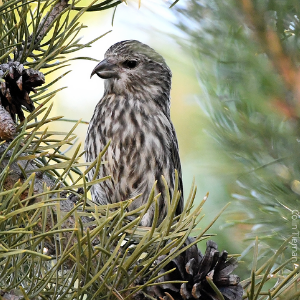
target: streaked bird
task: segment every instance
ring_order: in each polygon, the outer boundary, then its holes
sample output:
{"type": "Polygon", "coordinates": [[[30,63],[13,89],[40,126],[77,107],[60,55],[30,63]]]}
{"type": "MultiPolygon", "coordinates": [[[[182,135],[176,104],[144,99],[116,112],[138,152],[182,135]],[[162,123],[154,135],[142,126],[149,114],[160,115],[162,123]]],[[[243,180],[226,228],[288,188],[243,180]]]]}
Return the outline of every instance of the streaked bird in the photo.
{"type": "MultiPolygon", "coordinates": [[[[104,95],[97,105],[89,125],[85,142],[86,158],[87,163],[93,161],[110,139],[111,143],[102,159],[108,162],[100,167],[98,178],[111,174],[111,179],[92,186],[91,191],[93,201],[100,204],[114,203],[126,200],[141,194],[143,195],[130,204],[129,209],[133,210],[146,203],[154,182],[157,181],[156,188],[156,194],[161,193],[159,200],[159,215],[158,224],[162,222],[167,213],[166,192],[161,176],[164,176],[168,184],[171,198],[174,192],[175,168],[179,173],[179,189],[181,193],[181,198],[177,207],[176,214],[180,214],[183,209],[183,196],[182,177],[177,138],[170,117],[170,94],[172,74],[163,57],[147,45],[135,40],[125,40],[117,43],[110,47],[105,54],[105,58],[96,66],[91,75],[97,74],[100,78],[104,79],[104,95]]],[[[141,226],[151,226],[156,208],[152,205],[141,221],[141,226]]],[[[94,177],[95,168],[88,173],[89,181],[94,177]]]]}

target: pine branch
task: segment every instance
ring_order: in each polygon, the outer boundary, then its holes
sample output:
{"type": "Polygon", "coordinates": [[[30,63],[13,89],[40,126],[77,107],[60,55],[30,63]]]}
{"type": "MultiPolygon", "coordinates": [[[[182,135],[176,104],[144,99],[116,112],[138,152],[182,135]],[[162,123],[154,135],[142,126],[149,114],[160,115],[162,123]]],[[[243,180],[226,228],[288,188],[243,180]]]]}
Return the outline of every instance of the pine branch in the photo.
{"type": "MultiPolygon", "coordinates": [[[[265,15],[265,11],[260,11],[259,9],[255,9],[251,0],[244,0],[246,1],[236,3],[241,6],[240,7],[245,17],[247,24],[251,29],[255,40],[261,45],[263,52],[267,54],[270,61],[282,79],[288,92],[289,91],[294,95],[288,98],[293,100],[298,98],[299,90],[297,82],[300,77],[300,72],[284,48],[284,40],[282,40],[276,31],[270,25],[266,24],[265,15]]],[[[280,109],[279,111],[289,118],[299,119],[299,117],[296,112],[299,108],[299,101],[286,101],[286,99],[280,99],[281,104],[277,104],[280,109]]]]}
{"type": "Polygon", "coordinates": [[[9,113],[0,103],[0,121],[1,119],[0,126],[0,138],[4,140],[9,140],[13,139],[16,133],[16,127],[9,113]]]}

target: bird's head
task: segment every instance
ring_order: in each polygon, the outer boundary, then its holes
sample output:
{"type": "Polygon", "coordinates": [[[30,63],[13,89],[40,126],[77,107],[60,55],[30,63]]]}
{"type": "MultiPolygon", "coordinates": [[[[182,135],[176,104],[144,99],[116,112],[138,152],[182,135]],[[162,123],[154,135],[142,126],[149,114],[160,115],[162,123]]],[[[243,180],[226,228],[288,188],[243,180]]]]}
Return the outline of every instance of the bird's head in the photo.
{"type": "Polygon", "coordinates": [[[171,78],[172,74],[163,57],[150,47],[136,40],[125,40],[117,43],[110,47],[105,54],[105,59],[100,62],[94,69],[91,75],[97,74],[101,78],[105,79],[105,93],[112,93],[137,97],[145,100],[149,97],[157,101],[157,98],[165,97],[169,98],[171,83],[171,78]]]}

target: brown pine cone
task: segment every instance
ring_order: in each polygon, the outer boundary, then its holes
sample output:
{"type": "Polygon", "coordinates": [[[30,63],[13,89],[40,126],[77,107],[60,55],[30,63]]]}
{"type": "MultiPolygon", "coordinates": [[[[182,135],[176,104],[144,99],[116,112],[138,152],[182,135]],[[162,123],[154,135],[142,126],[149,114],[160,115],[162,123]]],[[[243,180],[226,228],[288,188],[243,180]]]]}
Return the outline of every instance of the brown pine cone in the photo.
{"type": "MultiPolygon", "coordinates": [[[[217,248],[217,244],[212,241],[208,241],[206,251],[204,257],[195,244],[175,258],[162,269],[159,274],[162,274],[174,268],[176,270],[159,278],[158,282],[162,282],[180,280],[189,282],[183,284],[177,283],[166,283],[148,288],[147,292],[149,295],[158,299],[171,300],[193,299],[202,300],[218,300],[217,295],[207,281],[208,276],[222,293],[225,300],[241,300],[243,295],[243,289],[239,282],[239,276],[230,274],[237,266],[237,262],[235,258],[226,259],[228,254],[225,250],[220,254],[217,248]]],[[[157,264],[162,263],[167,256],[163,255],[158,258],[157,264]]],[[[188,238],[185,243],[185,246],[193,242],[194,238],[188,238]]]]}
{"type": "Polygon", "coordinates": [[[29,95],[30,91],[36,92],[34,88],[41,85],[46,82],[43,73],[33,69],[25,69],[23,65],[16,61],[10,62],[0,65],[0,93],[1,103],[4,108],[9,112],[13,120],[16,121],[16,114],[22,122],[25,118],[24,114],[22,110],[22,106],[26,107],[27,110],[31,112],[35,109],[34,105],[29,95]]]}

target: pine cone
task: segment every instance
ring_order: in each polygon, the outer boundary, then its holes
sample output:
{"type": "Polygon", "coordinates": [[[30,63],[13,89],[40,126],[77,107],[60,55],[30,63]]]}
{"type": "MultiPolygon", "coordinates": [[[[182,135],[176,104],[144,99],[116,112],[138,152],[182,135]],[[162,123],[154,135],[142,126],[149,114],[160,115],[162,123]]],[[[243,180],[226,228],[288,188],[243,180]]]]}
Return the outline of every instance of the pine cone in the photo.
{"type": "MultiPolygon", "coordinates": [[[[217,248],[217,244],[212,241],[208,241],[206,251],[204,257],[195,244],[175,258],[162,269],[159,274],[162,274],[172,269],[176,268],[176,270],[159,278],[158,282],[174,281],[177,280],[188,281],[188,283],[179,284],[163,283],[160,285],[150,287],[146,292],[151,296],[166,300],[196,299],[201,300],[218,300],[218,297],[205,278],[209,277],[218,288],[223,295],[224,299],[229,300],[238,300],[242,299],[243,293],[243,289],[239,282],[239,277],[236,275],[231,275],[232,271],[237,267],[237,261],[233,258],[227,259],[228,252],[224,251],[220,254],[217,248]]],[[[166,255],[158,257],[157,263],[159,264],[165,259],[166,255]]],[[[184,246],[191,243],[196,239],[188,238],[184,246]]]]}
{"type": "Polygon", "coordinates": [[[23,65],[16,61],[10,62],[0,65],[0,93],[1,103],[4,108],[9,112],[13,120],[16,121],[15,117],[17,114],[21,122],[25,119],[24,114],[22,110],[22,106],[26,107],[28,111],[32,112],[35,108],[29,94],[31,91],[36,92],[34,88],[41,85],[46,82],[43,73],[33,69],[24,69],[23,65]]]}

